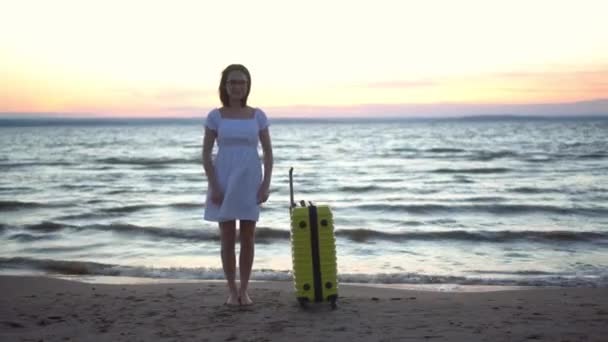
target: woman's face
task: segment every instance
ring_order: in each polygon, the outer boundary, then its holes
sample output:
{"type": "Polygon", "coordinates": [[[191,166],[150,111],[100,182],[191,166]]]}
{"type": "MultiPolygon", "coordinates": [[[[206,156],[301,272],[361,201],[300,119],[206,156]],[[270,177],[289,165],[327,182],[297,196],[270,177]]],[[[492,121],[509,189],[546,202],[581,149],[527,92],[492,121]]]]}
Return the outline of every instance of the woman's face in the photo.
{"type": "Polygon", "coordinates": [[[230,72],[227,77],[226,84],[226,89],[230,99],[233,100],[240,100],[244,98],[247,94],[248,80],[246,75],[241,71],[236,70],[230,72]]]}

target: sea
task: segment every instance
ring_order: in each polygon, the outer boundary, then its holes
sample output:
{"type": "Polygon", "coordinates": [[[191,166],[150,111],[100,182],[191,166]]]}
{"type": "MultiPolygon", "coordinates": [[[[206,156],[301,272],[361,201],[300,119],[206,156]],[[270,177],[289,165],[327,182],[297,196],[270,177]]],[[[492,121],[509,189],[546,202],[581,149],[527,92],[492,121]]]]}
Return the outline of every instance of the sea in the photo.
{"type": "MultiPolygon", "coordinates": [[[[271,119],[274,165],[270,198],[262,207],[257,229],[253,280],[292,281],[289,206],[289,168],[294,168],[294,199],[329,205],[334,216],[339,281],[345,283],[608,287],[608,118],[476,117],[420,119],[381,118],[357,119],[271,119]]],[[[0,274],[39,274],[52,276],[192,280],[223,280],[217,223],[203,221],[207,184],[201,162],[204,117],[191,119],[0,119],[0,274]]]]}

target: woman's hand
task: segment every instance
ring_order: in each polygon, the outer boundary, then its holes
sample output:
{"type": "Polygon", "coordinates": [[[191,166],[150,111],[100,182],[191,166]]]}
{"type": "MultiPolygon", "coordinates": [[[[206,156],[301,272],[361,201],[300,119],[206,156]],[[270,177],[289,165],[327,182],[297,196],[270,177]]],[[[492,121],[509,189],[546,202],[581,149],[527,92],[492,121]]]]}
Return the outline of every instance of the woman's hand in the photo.
{"type": "Polygon", "coordinates": [[[267,184],[263,182],[260,186],[259,190],[258,191],[257,197],[258,205],[267,201],[269,197],[269,184],[267,184]]]}
{"type": "Polygon", "coordinates": [[[217,187],[213,187],[212,189],[211,187],[211,194],[210,198],[212,202],[213,203],[218,206],[219,206],[222,204],[224,195],[222,191],[218,188],[217,187]]]}

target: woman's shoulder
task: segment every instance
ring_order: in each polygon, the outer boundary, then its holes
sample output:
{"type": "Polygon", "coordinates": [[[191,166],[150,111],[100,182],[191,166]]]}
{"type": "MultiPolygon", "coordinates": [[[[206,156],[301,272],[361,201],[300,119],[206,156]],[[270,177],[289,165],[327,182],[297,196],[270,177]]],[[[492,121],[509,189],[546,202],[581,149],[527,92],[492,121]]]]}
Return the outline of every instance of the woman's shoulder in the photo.
{"type": "Polygon", "coordinates": [[[207,114],[207,118],[214,119],[221,118],[221,115],[220,108],[214,108],[210,110],[209,111],[207,114]]]}
{"type": "Polygon", "coordinates": [[[261,109],[257,107],[255,107],[254,114],[254,118],[257,122],[260,129],[263,129],[269,126],[268,118],[265,112],[261,109]]]}
{"type": "Polygon", "coordinates": [[[256,116],[260,115],[262,116],[266,116],[266,115],[265,111],[258,107],[248,107],[253,111],[253,115],[256,116]]]}
{"type": "Polygon", "coordinates": [[[219,122],[221,118],[221,116],[218,108],[213,108],[215,109],[210,110],[207,115],[205,121],[205,125],[209,128],[213,130],[217,130],[219,125],[219,122]]]}

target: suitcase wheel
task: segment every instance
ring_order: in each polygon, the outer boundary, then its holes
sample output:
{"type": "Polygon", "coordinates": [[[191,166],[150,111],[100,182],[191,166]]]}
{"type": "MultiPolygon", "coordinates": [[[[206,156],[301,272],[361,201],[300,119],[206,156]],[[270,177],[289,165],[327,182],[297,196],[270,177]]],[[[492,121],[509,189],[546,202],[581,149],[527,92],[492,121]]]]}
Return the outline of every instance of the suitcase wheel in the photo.
{"type": "Polygon", "coordinates": [[[332,295],[328,297],[328,299],[330,302],[332,310],[338,309],[337,308],[337,303],[336,305],[337,299],[337,295],[332,295]]]}

